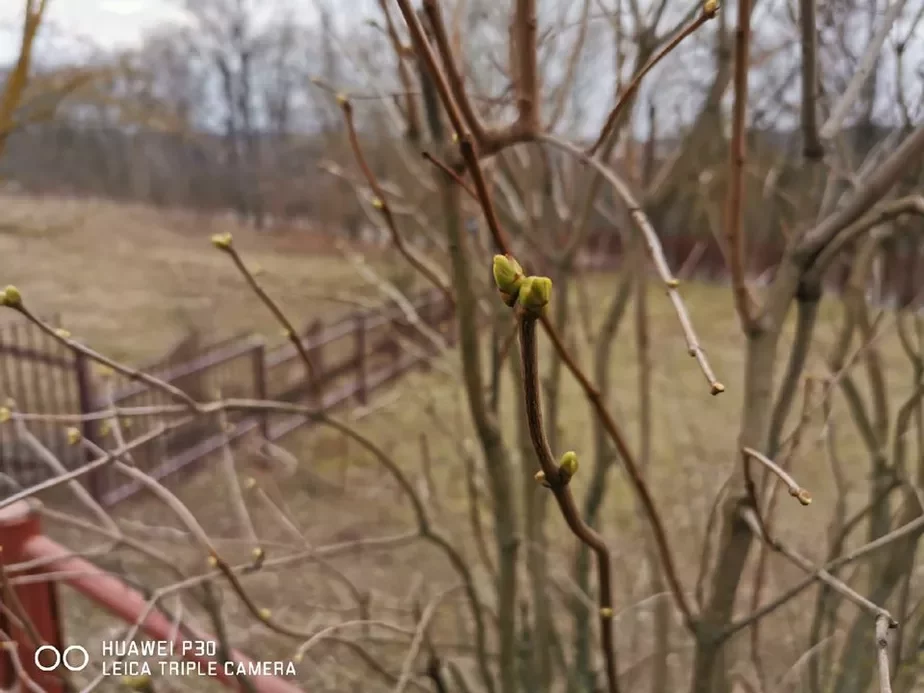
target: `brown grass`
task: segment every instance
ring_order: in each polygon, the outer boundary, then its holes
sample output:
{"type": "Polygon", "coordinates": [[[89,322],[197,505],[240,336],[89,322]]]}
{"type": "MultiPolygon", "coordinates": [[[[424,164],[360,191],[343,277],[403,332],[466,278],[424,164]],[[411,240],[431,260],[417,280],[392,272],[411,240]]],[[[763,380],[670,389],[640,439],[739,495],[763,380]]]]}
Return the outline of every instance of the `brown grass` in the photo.
{"type": "MultiPolygon", "coordinates": [[[[726,289],[691,285],[687,291],[693,316],[729,391],[720,398],[710,398],[692,361],[685,356],[681,336],[666,302],[653,296],[652,339],[656,355],[655,430],[652,470],[654,492],[668,524],[687,588],[692,589],[706,519],[717,492],[730,469],[739,405],[741,359],[736,323],[726,289]]],[[[259,473],[260,486],[283,501],[311,543],[317,545],[397,533],[412,526],[408,506],[397,489],[369,457],[337,435],[322,431],[301,431],[284,442],[301,464],[291,477],[259,473]],[[317,484],[319,476],[341,492],[317,484]]],[[[443,513],[438,519],[464,544],[475,563],[459,449],[472,436],[457,384],[438,372],[410,374],[392,393],[379,393],[383,401],[398,398],[357,423],[359,429],[390,451],[417,480],[422,480],[419,437],[427,432],[443,513]]],[[[408,589],[418,575],[425,576],[432,593],[455,580],[445,561],[426,546],[416,544],[405,548],[343,556],[332,562],[361,587],[372,591],[374,612],[412,626],[411,614],[392,607],[410,608],[408,589]]],[[[289,623],[325,623],[353,616],[349,595],[314,564],[276,574],[268,571],[245,580],[255,599],[289,623]]],[[[795,466],[794,475],[814,494],[815,502],[805,509],[784,495],[780,504],[780,531],[797,549],[819,561],[823,558],[823,534],[836,498],[821,448],[815,445],[795,466]]],[[[641,562],[641,541],[629,488],[618,474],[613,477],[606,503],[604,533],[619,557],[616,575],[620,610],[645,597],[643,583],[636,582],[630,567],[641,562]]],[[[300,683],[340,690],[355,679],[367,681],[362,690],[377,690],[374,677],[341,646],[320,646],[301,668],[300,683]]],[[[238,537],[216,472],[202,472],[174,488],[210,531],[219,537],[238,537]]],[[[265,657],[289,657],[297,643],[287,642],[253,623],[233,594],[225,592],[225,607],[237,647],[265,657]]],[[[634,439],[635,380],[631,331],[626,327],[615,345],[613,409],[634,439]]],[[[566,382],[562,434],[564,447],[576,450],[590,468],[588,411],[575,385],[566,382]]],[[[865,503],[864,453],[839,405],[835,423],[843,433],[840,448],[855,488],[848,499],[854,508],[865,503]]],[[[90,605],[67,601],[70,634],[76,641],[95,637],[109,621],[90,605]]],[[[154,525],[179,526],[164,507],[143,499],[118,510],[120,515],[154,525]]],[[[550,520],[555,571],[561,577],[572,559],[575,545],[555,513],[550,520]]],[[[636,639],[645,654],[649,626],[637,620],[652,604],[623,616],[618,645],[624,654],[636,639]]],[[[765,660],[785,669],[799,656],[801,643],[784,637],[770,638],[765,660]]],[[[456,619],[459,609],[449,607],[436,622],[436,637],[448,643],[471,641],[456,619]]],[[[157,583],[147,563],[122,550],[108,557],[146,584],[157,583]]],[[[252,497],[259,534],[265,540],[292,543],[290,539],[252,497]]],[[[188,570],[196,570],[203,559],[201,551],[166,541],[158,544],[188,570]]],[[[905,370],[892,334],[882,339],[888,371],[897,384],[905,370]]],[[[773,594],[797,575],[790,567],[774,562],[767,593],[773,594]]],[[[833,301],[824,305],[821,343],[832,341],[838,311],[833,301]]],[[[771,619],[772,628],[779,629],[808,605],[802,600],[771,619]]],[[[374,644],[396,671],[402,657],[400,645],[374,644]]],[[[226,541],[220,545],[230,558],[246,562],[249,545],[226,541]]],[[[255,474],[245,452],[238,455],[242,478],[255,474]]],[[[502,410],[511,412],[513,394],[508,379],[502,410]]],[[[603,293],[612,280],[599,277],[593,287],[603,293]]],[[[816,416],[808,440],[818,436],[821,420],[816,416]]],[[[822,352],[816,352],[811,372],[819,372],[822,352]]],[[[271,557],[293,549],[267,549],[271,557]]],[[[579,495],[583,482],[580,472],[574,484],[579,495]]],[[[73,546],[76,536],[70,532],[63,539],[73,546]]]]}
{"type": "MultiPolygon", "coordinates": [[[[201,302],[217,330],[276,330],[222,257],[206,247],[206,229],[187,235],[140,221],[149,213],[133,210],[137,223],[123,222],[118,240],[109,243],[115,218],[109,206],[98,207],[99,223],[80,222],[72,228],[27,237],[0,233],[0,251],[18,248],[25,262],[3,268],[36,304],[65,313],[91,342],[115,355],[144,353],[149,343],[166,344],[165,332],[178,329],[173,307],[201,302]],[[96,267],[69,266],[69,257],[95,257],[96,267]]],[[[727,393],[711,398],[695,365],[688,357],[671,307],[655,289],[649,302],[655,375],[652,487],[669,529],[686,588],[693,589],[708,513],[733,463],[741,399],[742,343],[728,288],[693,284],[684,287],[694,322],[727,393]]],[[[395,485],[367,455],[335,433],[300,430],[282,443],[300,462],[293,474],[258,471],[246,450],[237,454],[242,479],[254,475],[266,492],[283,502],[312,545],[394,534],[412,528],[408,506],[395,485]]],[[[475,566],[460,449],[474,441],[458,383],[436,370],[408,375],[390,392],[375,393],[384,406],[356,422],[359,429],[387,450],[422,485],[420,436],[427,435],[442,512],[437,519],[462,543],[475,566]]],[[[405,548],[342,556],[331,561],[362,589],[372,592],[374,615],[412,626],[412,601],[456,580],[443,557],[417,542],[405,548]],[[424,575],[428,593],[412,589],[424,575]]],[[[314,563],[281,572],[263,571],[244,579],[254,599],[288,624],[322,624],[356,616],[348,593],[314,563]]],[[[825,530],[837,498],[821,445],[812,444],[794,466],[793,474],[815,497],[806,509],[784,494],[779,503],[779,532],[792,546],[817,562],[823,559],[825,530]]],[[[268,287],[289,307],[298,306],[301,284],[339,285],[350,271],[336,258],[275,252],[274,242],[234,230],[249,258],[266,266],[268,287]]],[[[645,582],[634,578],[644,555],[630,489],[615,469],[606,499],[603,532],[619,559],[616,566],[617,613],[645,597],[645,582]]],[[[381,682],[341,645],[320,645],[300,668],[299,682],[313,690],[346,690],[351,682],[362,681],[361,690],[376,691],[381,682]]],[[[238,538],[217,471],[205,471],[172,483],[181,498],[215,537],[238,538]]],[[[614,346],[611,407],[633,442],[637,439],[636,369],[631,323],[625,323],[614,346]]],[[[236,647],[263,658],[289,657],[298,644],[281,639],[253,621],[233,594],[224,590],[224,607],[236,647]]],[[[588,407],[576,386],[565,378],[561,445],[578,453],[584,465],[573,483],[579,497],[592,460],[588,407]]],[[[765,661],[781,674],[805,651],[787,624],[794,619],[803,624],[809,602],[802,599],[771,618],[765,661]]],[[[841,454],[853,487],[847,501],[854,510],[866,502],[866,455],[839,400],[834,410],[841,454]]],[[[92,605],[64,593],[69,639],[90,647],[118,624],[92,605]]],[[[650,652],[650,621],[640,620],[651,603],[617,617],[618,646],[625,666],[650,652]]],[[[164,583],[168,575],[127,549],[110,552],[99,562],[150,586],[164,583]]],[[[841,317],[836,300],[823,302],[818,338],[806,372],[820,374],[841,317]]],[[[879,340],[893,395],[905,397],[910,370],[891,331],[879,340]]],[[[143,497],[117,509],[118,517],[155,526],[180,527],[164,506],[143,497]]],[[[266,549],[271,558],[297,549],[291,538],[251,494],[249,500],[261,539],[289,545],[266,549]]],[[[567,573],[577,545],[554,512],[549,521],[555,575],[567,573]]],[[[458,598],[435,620],[434,637],[450,645],[472,641],[459,619],[458,598]]],[[[180,567],[195,572],[203,566],[204,553],[185,541],[151,539],[150,544],[170,553],[180,567]]],[[[374,647],[397,672],[403,655],[401,646],[380,642],[395,635],[375,632],[374,647]]],[[[771,557],[770,596],[796,577],[796,571],[771,557]]],[[[70,546],[88,546],[88,534],[47,523],[50,532],[70,546]]],[[[235,540],[217,542],[229,561],[246,561],[251,547],[235,540]]],[[[592,277],[589,290],[601,305],[616,284],[611,276],[592,277]]],[[[501,407],[504,421],[512,420],[514,391],[506,377],[501,407]]],[[[170,683],[164,690],[210,690],[198,679],[170,683]]],[[[819,414],[804,439],[818,442],[822,422],[819,414]]],[[[589,366],[590,345],[577,349],[584,366],[589,366]]],[[[211,628],[188,599],[183,605],[211,628]]],[[[487,573],[476,567],[476,573],[487,589],[487,573]]],[[[455,365],[457,355],[448,354],[444,364],[455,365]]],[[[550,350],[539,355],[547,367],[550,350]]]]}
{"type": "MultiPolygon", "coordinates": [[[[36,311],[61,314],[64,325],[88,344],[117,358],[138,362],[159,357],[195,324],[210,341],[248,330],[262,333],[272,342],[282,341],[279,328],[259,303],[228,259],[213,249],[208,238],[218,231],[231,231],[249,266],[261,268],[260,280],[301,328],[317,318],[327,318],[356,308],[345,302],[319,299],[318,295],[351,296],[361,300],[378,300],[376,289],[357,276],[352,266],[332,248],[330,242],[309,229],[294,228],[260,233],[227,219],[186,213],[168,213],[142,206],[80,200],[48,200],[6,195],[0,198],[0,283],[16,285],[36,311]]],[[[382,262],[372,262],[380,270],[382,262]]]]}

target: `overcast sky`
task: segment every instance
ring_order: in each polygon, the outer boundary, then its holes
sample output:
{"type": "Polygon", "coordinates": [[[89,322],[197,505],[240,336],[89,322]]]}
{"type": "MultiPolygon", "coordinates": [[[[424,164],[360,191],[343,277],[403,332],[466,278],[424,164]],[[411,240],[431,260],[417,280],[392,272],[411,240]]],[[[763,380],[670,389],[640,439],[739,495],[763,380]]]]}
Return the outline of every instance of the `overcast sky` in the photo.
{"type": "MultiPolygon", "coordinates": [[[[170,0],[48,0],[47,15],[49,34],[61,36],[67,33],[104,48],[128,46],[138,43],[145,31],[166,20],[181,20],[183,15],[170,0]]],[[[16,33],[20,30],[24,4],[23,0],[1,0],[0,5],[0,26],[3,32],[0,42],[0,61],[7,61],[13,57],[18,47],[18,37],[16,33]]]]}
{"type": "MultiPolygon", "coordinates": [[[[140,43],[146,32],[165,23],[183,23],[186,16],[178,0],[48,0],[47,16],[35,58],[41,62],[67,61],[77,59],[88,50],[129,48],[140,43]]],[[[24,0],[0,0],[0,64],[7,63],[16,55],[19,45],[24,0]]],[[[914,73],[922,67],[921,42],[913,41],[906,58],[906,74],[911,102],[915,103],[921,98],[922,80],[914,73]]],[[[288,4],[301,23],[313,23],[315,3],[310,0],[249,0],[256,6],[280,8],[288,4]]],[[[349,12],[339,13],[339,19],[346,21],[366,16],[377,16],[374,0],[341,0],[333,6],[343,10],[349,7],[349,12]]],[[[669,86],[671,75],[681,75],[685,83],[689,81],[686,72],[688,60],[666,60],[667,72],[661,77],[653,73],[642,88],[645,93],[653,81],[658,81],[662,90],[669,86]]],[[[907,0],[905,10],[909,18],[917,12],[924,0],[907,0]]],[[[684,9],[691,0],[674,0],[670,6],[684,9]]],[[[606,98],[597,99],[597,111],[609,104],[609,91],[606,98]]],[[[694,37],[684,46],[686,51],[698,42],[699,37],[694,37]]],[[[866,41],[867,28],[860,39],[861,43],[866,41]]],[[[600,68],[608,69],[609,64],[605,59],[600,68]]],[[[667,115],[662,110],[659,114],[659,121],[667,115]]],[[[892,78],[891,70],[886,68],[887,78],[892,78]]],[[[674,101],[685,102],[687,98],[679,98],[674,101]]],[[[348,43],[342,47],[349,51],[348,43]]]]}

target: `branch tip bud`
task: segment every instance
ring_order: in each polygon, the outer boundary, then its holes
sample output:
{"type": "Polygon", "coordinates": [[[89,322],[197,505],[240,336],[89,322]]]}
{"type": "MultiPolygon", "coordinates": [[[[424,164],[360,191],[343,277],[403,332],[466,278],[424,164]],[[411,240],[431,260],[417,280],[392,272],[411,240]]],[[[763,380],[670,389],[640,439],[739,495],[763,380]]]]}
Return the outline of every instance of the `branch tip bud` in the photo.
{"type": "Polygon", "coordinates": [[[706,0],[703,6],[703,10],[704,14],[711,18],[716,14],[720,6],[718,0],[706,0]]]}
{"type": "Polygon", "coordinates": [[[803,488],[790,490],[790,495],[794,496],[803,506],[807,506],[811,504],[812,500],[812,497],[809,491],[803,488]]]}
{"type": "Polygon", "coordinates": [[[511,256],[498,254],[493,257],[492,271],[495,283],[500,292],[509,296],[515,297],[523,281],[523,270],[519,263],[511,256]]]}
{"type": "Polygon", "coordinates": [[[0,295],[0,305],[16,308],[22,307],[22,296],[18,288],[12,285],[8,285],[0,295]]]}
{"type": "Polygon", "coordinates": [[[211,238],[212,245],[221,250],[227,250],[231,248],[233,240],[232,236],[230,232],[224,232],[226,233],[214,234],[211,238]]]}
{"type": "Polygon", "coordinates": [[[548,277],[536,276],[523,278],[518,295],[518,300],[521,306],[530,314],[537,317],[549,302],[551,297],[552,281],[548,277]]]}
{"type": "Polygon", "coordinates": [[[720,382],[716,382],[712,385],[710,393],[714,396],[723,393],[725,390],[725,386],[720,382]]]}

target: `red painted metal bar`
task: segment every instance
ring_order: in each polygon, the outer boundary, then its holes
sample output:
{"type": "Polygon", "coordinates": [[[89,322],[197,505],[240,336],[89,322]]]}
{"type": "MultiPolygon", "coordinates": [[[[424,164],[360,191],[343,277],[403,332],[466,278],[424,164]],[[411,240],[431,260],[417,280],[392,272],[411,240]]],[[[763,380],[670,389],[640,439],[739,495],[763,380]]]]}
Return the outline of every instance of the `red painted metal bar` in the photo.
{"type": "MultiPolygon", "coordinates": [[[[4,548],[0,557],[5,565],[41,559],[42,567],[29,572],[60,573],[67,584],[106,610],[131,624],[138,623],[147,606],[147,600],[137,591],[83,559],[72,555],[70,551],[42,534],[37,512],[25,500],[0,511],[0,544],[4,548]]],[[[18,585],[14,588],[25,611],[35,625],[42,639],[59,648],[63,642],[54,583],[48,581],[18,585]]],[[[186,660],[204,665],[215,662],[216,678],[233,690],[242,690],[235,677],[226,675],[220,662],[210,657],[197,655],[193,652],[182,654],[182,642],[190,637],[205,641],[214,641],[213,636],[188,628],[185,633],[174,633],[174,625],[161,611],[151,610],[141,624],[140,630],[157,640],[174,642],[174,652],[186,660]]],[[[47,693],[63,693],[64,689],[57,679],[41,678],[42,672],[34,666],[35,645],[26,633],[14,628],[14,632],[6,631],[17,643],[19,656],[26,673],[40,684],[47,693]]],[[[247,676],[259,693],[301,693],[302,689],[291,682],[272,676],[247,676]]],[[[253,661],[238,651],[231,651],[230,659],[245,666],[253,661]]],[[[12,662],[0,660],[0,676],[7,677],[12,670],[12,662]]]]}
{"type": "MultiPolygon", "coordinates": [[[[0,597],[5,608],[0,614],[2,629],[12,642],[17,644],[16,653],[24,674],[46,693],[65,693],[65,684],[59,676],[51,672],[44,672],[35,665],[35,650],[42,645],[50,645],[61,651],[63,640],[56,590],[51,582],[29,582],[13,586],[8,584],[9,575],[7,573],[4,590],[0,597]],[[25,617],[32,623],[32,629],[25,628],[21,622],[25,617]]],[[[4,567],[33,559],[28,549],[31,540],[40,533],[39,516],[28,502],[20,501],[0,511],[0,561],[4,567]]],[[[0,654],[0,683],[4,690],[17,690],[16,682],[20,678],[10,652],[5,651],[0,654]]],[[[24,571],[20,574],[33,575],[45,571],[45,568],[24,571]]]]}

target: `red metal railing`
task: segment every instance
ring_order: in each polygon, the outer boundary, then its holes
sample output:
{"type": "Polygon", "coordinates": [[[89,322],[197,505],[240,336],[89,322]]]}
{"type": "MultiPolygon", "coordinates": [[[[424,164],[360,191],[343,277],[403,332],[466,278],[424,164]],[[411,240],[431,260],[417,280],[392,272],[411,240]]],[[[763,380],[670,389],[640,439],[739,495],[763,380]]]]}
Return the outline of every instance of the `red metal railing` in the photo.
{"type": "MultiPolygon", "coordinates": [[[[157,609],[148,611],[148,601],[137,591],[42,534],[39,516],[34,505],[26,501],[20,501],[0,510],[0,559],[4,576],[0,615],[0,628],[15,646],[15,655],[4,649],[0,654],[0,685],[5,690],[26,690],[21,681],[20,671],[46,693],[65,693],[65,683],[56,671],[44,672],[36,665],[36,650],[45,644],[62,650],[64,640],[55,580],[63,581],[101,607],[130,624],[140,623],[140,630],[155,640],[174,642],[174,654],[185,660],[203,665],[197,671],[210,671],[209,664],[214,668],[214,677],[233,690],[242,690],[234,676],[227,676],[221,662],[214,658],[183,651],[182,642],[189,639],[216,642],[212,636],[189,628],[179,632],[168,618],[157,609]],[[48,580],[14,580],[25,575],[38,576],[48,575],[48,580]]],[[[271,676],[248,676],[258,693],[297,693],[303,690],[288,680],[271,676]]],[[[228,659],[245,666],[252,661],[240,652],[232,651],[228,659]]],[[[41,661],[48,664],[44,655],[41,661]]]]}

